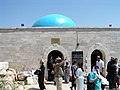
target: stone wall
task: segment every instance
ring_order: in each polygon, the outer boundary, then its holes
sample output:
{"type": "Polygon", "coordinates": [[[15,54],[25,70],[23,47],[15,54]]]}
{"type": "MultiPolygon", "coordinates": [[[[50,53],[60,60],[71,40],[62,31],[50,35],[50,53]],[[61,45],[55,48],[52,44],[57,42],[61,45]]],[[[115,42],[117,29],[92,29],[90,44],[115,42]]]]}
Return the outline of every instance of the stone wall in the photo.
{"type": "Polygon", "coordinates": [[[87,60],[88,71],[90,70],[90,66],[91,64],[90,60],[91,54],[95,49],[99,49],[105,53],[106,64],[111,55],[120,59],[120,54],[119,56],[120,50],[120,28],[0,28],[0,61],[4,61],[9,62],[10,67],[14,68],[20,71],[23,70],[29,70],[39,68],[39,59],[44,59],[46,66],[47,58],[47,57],[50,52],[51,51],[56,49],[61,51],[64,55],[66,57],[68,57],[68,60],[71,61],[71,52],[75,50],[82,51],[83,51],[83,57],[84,55],[83,61],[84,59],[84,66],[85,64],[85,60],[87,60]],[[59,38],[60,40],[60,44],[56,46],[52,44],[51,43],[51,38],[59,38]],[[79,43],[79,45],[76,49],[76,44],[79,43]]]}

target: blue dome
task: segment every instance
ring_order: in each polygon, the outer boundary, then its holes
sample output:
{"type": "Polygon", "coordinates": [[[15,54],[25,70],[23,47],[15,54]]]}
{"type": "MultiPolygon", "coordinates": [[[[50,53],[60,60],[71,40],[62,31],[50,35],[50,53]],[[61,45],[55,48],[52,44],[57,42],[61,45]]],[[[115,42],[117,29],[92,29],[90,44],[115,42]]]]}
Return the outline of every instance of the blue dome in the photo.
{"type": "Polygon", "coordinates": [[[65,16],[57,14],[50,14],[52,15],[48,15],[41,18],[37,21],[34,23],[32,27],[75,27],[76,25],[71,19],[65,16]]]}

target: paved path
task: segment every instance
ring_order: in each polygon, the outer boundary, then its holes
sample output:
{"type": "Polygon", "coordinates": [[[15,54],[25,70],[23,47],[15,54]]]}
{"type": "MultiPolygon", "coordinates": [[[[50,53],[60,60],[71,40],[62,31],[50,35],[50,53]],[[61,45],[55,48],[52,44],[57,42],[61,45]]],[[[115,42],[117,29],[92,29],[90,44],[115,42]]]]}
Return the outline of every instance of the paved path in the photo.
{"type": "MultiPolygon", "coordinates": [[[[46,90],[56,90],[56,87],[53,82],[50,82],[46,81],[45,86],[46,86],[46,90]]],[[[39,88],[38,84],[34,84],[32,85],[25,85],[25,89],[23,90],[39,90],[39,88]]],[[[63,87],[62,85],[63,90],[72,90],[70,89],[71,83],[71,82],[67,84],[63,82],[63,87]]],[[[85,83],[85,89],[86,90],[88,89],[86,87],[87,87],[85,83]]],[[[106,89],[109,87],[105,87],[107,88],[104,90],[108,90],[110,89],[106,89]]],[[[120,90],[120,86],[119,88],[116,90],[120,90]]]]}
{"type": "MultiPolygon", "coordinates": [[[[48,82],[48,80],[45,84],[46,88],[46,90],[56,90],[56,87],[53,82],[48,82]]],[[[35,85],[25,85],[25,90],[39,90],[39,88],[38,84],[33,84],[35,85]]],[[[66,83],[63,82],[63,87],[62,85],[63,90],[72,90],[70,89],[71,83],[66,84],[66,83]]]]}

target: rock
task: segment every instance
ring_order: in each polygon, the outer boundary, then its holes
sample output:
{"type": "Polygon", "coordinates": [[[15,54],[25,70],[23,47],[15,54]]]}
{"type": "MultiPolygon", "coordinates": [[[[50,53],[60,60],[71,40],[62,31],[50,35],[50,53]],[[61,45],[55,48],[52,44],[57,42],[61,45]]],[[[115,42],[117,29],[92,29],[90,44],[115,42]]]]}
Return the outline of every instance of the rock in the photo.
{"type": "Polygon", "coordinates": [[[23,85],[19,85],[21,86],[18,86],[17,90],[24,90],[24,86],[23,85]]]}

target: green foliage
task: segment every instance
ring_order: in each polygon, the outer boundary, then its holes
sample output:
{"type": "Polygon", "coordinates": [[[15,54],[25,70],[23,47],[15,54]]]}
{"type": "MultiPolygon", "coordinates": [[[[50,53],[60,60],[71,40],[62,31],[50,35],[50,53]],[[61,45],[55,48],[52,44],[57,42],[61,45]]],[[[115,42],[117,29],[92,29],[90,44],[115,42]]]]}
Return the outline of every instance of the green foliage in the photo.
{"type": "MultiPolygon", "coordinates": [[[[5,85],[3,81],[0,81],[0,90],[7,90],[5,87],[6,83],[5,85]]],[[[18,85],[15,81],[13,85],[8,84],[12,87],[12,90],[17,90],[17,89],[19,85],[18,85]]]]}
{"type": "Polygon", "coordinates": [[[5,90],[5,87],[3,81],[0,81],[0,90],[5,90]]]}

